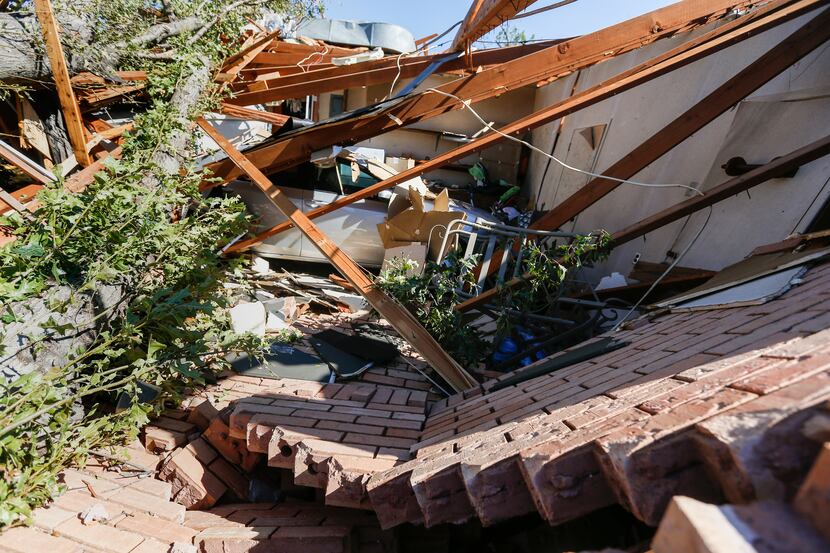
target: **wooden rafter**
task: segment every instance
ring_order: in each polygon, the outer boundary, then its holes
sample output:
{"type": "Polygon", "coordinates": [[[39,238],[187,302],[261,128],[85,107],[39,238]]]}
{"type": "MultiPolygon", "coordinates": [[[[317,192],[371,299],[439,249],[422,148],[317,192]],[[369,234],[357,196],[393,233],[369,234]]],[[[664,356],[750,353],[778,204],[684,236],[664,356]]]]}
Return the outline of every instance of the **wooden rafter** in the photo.
{"type": "Polygon", "coordinates": [[[66,124],[68,136],[76,159],[81,165],[86,166],[90,164],[91,160],[87,151],[80,109],[72,88],[63,50],[59,37],[59,33],[50,0],[35,0],[35,9],[44,39],[45,45],[64,118],[66,124]]]}
{"type": "Polygon", "coordinates": [[[617,232],[612,235],[612,246],[619,246],[707,207],[750,189],[771,179],[778,178],[803,165],[830,154],[830,135],[818,140],[746,173],[731,179],[707,191],[699,196],[695,196],[652,215],[617,232]]]}
{"type": "MultiPolygon", "coordinates": [[[[764,8],[723,25],[565,100],[536,112],[500,129],[502,134],[491,133],[458,147],[414,168],[406,170],[391,178],[341,198],[308,213],[309,218],[314,218],[359,200],[373,196],[379,192],[463,158],[475,152],[507,139],[503,135],[520,135],[532,129],[584,108],[703,58],[738,42],[763,30],[787,21],[812,9],[824,0],[778,0],[764,8]]],[[[291,226],[286,222],[265,231],[250,239],[235,244],[232,250],[240,250],[257,244],[291,226]]]]}
{"type": "MultiPolygon", "coordinates": [[[[605,29],[563,43],[451,82],[436,88],[476,103],[522,87],[586,67],[608,58],[609,52],[622,53],[725,14],[734,7],[748,5],[749,1],[721,0],[685,0],[605,29]]],[[[287,169],[306,161],[312,152],[334,145],[352,144],[419,121],[461,108],[458,102],[434,93],[425,92],[406,99],[387,109],[358,118],[353,118],[317,125],[261,145],[246,152],[250,160],[260,169],[274,172],[287,169]]],[[[227,160],[210,165],[214,174],[230,180],[241,173],[227,160]]]]}
{"type": "MultiPolygon", "coordinates": [[[[830,10],[825,10],[800,29],[728,80],[677,118],[603,172],[605,176],[621,179],[631,178],[733,106],[829,39],[830,35],[826,27],[830,25],[830,10]]],[[[622,183],[604,178],[595,178],[535,222],[531,227],[537,229],[556,229],[617,188],[622,183]]]]}
{"type": "Polygon", "coordinates": [[[227,60],[222,72],[217,76],[217,80],[228,83],[236,79],[241,71],[244,69],[278,37],[281,31],[279,29],[267,34],[254,42],[249,47],[245,48],[227,60]]]}
{"type": "MultiPolygon", "coordinates": [[[[445,55],[437,55],[402,58],[399,64],[396,58],[387,58],[353,65],[314,70],[301,74],[282,76],[264,81],[266,89],[253,91],[237,88],[237,94],[226,102],[243,106],[301,97],[363,86],[369,86],[391,82],[399,74],[399,80],[416,77],[437,59],[445,55]]],[[[553,41],[544,43],[478,51],[472,53],[473,66],[484,66],[498,64],[530,54],[562,41],[553,41]]],[[[465,68],[467,63],[466,59],[449,60],[441,66],[441,71],[446,72],[465,68]]]]}
{"type": "Polygon", "coordinates": [[[463,50],[490,31],[513,17],[535,2],[537,0],[475,0],[462,25],[452,43],[451,50],[463,50]]]}
{"type": "Polygon", "coordinates": [[[205,120],[200,118],[198,124],[240,168],[269,198],[278,209],[296,225],[304,235],[310,239],[320,251],[363,297],[397,330],[401,337],[408,341],[457,392],[475,385],[475,380],[454,361],[404,307],[390,298],[373,284],[365,272],[352,258],[336,245],[312,222],[307,218],[297,206],[240,152],[205,120]]]}
{"type": "Polygon", "coordinates": [[[278,129],[285,125],[291,118],[290,116],[247,108],[230,104],[223,102],[220,107],[220,112],[231,117],[237,118],[248,121],[257,121],[269,123],[278,129]]]}

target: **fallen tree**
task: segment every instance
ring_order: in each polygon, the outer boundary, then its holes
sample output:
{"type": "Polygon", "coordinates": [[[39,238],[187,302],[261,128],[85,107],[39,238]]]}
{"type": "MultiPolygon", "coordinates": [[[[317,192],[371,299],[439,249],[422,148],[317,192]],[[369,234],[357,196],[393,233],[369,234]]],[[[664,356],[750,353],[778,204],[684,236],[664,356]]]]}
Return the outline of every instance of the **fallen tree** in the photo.
{"type": "MultiPolygon", "coordinates": [[[[32,508],[57,492],[56,473],[71,463],[82,463],[90,452],[134,437],[149,415],[186,386],[205,382],[208,361],[230,350],[257,348],[257,341],[232,334],[224,314],[225,296],[220,282],[228,266],[217,254],[221,246],[248,227],[243,205],[234,199],[204,199],[197,190],[204,177],[194,162],[192,120],[219,100],[211,75],[222,60],[239,48],[240,29],[263,10],[309,10],[300,0],[264,0],[163,4],[138,0],[95,0],[56,7],[60,21],[79,21],[84,31],[68,37],[66,47],[77,54],[75,67],[148,70],[149,107],[137,117],[119,160],[107,160],[106,167],[83,192],[74,195],[57,182],[39,195],[39,208],[30,220],[15,216],[1,222],[14,228],[18,240],[0,249],[0,432],[0,527],[25,522],[32,508]],[[153,403],[139,403],[140,387],[154,387],[160,394],[153,403]]],[[[34,79],[44,78],[37,28],[21,24],[30,41],[17,51],[24,58],[35,52],[34,79]]],[[[32,22],[26,5],[16,20],[32,22]]]]}

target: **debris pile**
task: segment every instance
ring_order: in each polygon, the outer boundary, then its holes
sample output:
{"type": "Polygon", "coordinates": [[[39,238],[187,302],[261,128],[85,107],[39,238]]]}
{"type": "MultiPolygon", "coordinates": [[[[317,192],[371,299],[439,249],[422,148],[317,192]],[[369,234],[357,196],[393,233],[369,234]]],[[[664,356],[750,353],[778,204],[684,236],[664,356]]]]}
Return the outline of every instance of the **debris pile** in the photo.
{"type": "Polygon", "coordinates": [[[0,0],[0,200],[0,550],[135,553],[502,551],[826,551],[830,503],[830,143],[827,135],[830,13],[827,0],[685,0],[579,37],[515,41],[489,49],[480,40],[509,20],[543,14],[579,0],[530,9],[532,1],[476,0],[457,27],[419,40],[395,24],[325,20],[318,0],[168,2],[0,0]]]}

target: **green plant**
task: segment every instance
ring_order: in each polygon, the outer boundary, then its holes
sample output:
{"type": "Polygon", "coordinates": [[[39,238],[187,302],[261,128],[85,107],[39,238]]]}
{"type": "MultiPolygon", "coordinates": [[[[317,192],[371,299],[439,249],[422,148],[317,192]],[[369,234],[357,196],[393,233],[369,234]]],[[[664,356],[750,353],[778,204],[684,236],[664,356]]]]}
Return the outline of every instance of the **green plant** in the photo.
{"type": "Polygon", "coordinates": [[[460,284],[473,284],[473,270],[476,264],[476,258],[463,259],[453,253],[441,264],[428,262],[421,273],[418,272],[418,264],[412,260],[401,258],[394,258],[388,268],[382,272],[376,281],[377,286],[403,304],[421,323],[434,338],[458,361],[465,366],[477,365],[486,352],[487,346],[480,335],[472,327],[462,324],[461,314],[453,307],[462,300],[458,292],[460,284]]]}
{"type": "MultiPolygon", "coordinates": [[[[375,282],[379,287],[402,303],[452,356],[466,367],[477,366],[490,352],[490,347],[477,330],[463,323],[462,315],[454,307],[463,300],[459,293],[459,289],[471,289],[475,283],[474,270],[478,261],[478,257],[460,258],[457,252],[453,252],[440,264],[428,262],[421,273],[417,273],[417,263],[407,259],[394,259],[387,270],[383,271],[375,282]]],[[[569,271],[580,267],[584,264],[600,260],[606,257],[610,236],[605,230],[578,236],[569,243],[549,249],[535,242],[526,246],[522,260],[521,273],[526,275],[524,287],[509,287],[497,282],[498,293],[493,303],[498,306],[497,332],[494,343],[511,332],[511,312],[537,312],[546,308],[559,293],[569,271]]]]}

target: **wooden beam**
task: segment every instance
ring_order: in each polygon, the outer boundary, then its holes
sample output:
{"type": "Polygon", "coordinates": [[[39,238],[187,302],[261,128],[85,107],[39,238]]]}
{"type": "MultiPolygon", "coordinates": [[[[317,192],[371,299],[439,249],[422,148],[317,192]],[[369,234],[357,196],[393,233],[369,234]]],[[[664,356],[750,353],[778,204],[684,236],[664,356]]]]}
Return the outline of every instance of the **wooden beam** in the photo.
{"type": "MultiPolygon", "coordinates": [[[[463,158],[474,152],[491,146],[505,139],[504,135],[520,135],[532,129],[589,106],[691,63],[738,42],[750,36],[809,11],[825,0],[777,0],[764,8],[727,23],[565,100],[536,112],[500,129],[503,134],[490,133],[434,158],[426,163],[404,171],[393,177],[349,195],[308,213],[312,219],[359,200],[370,197],[383,190],[463,158]]],[[[229,251],[237,251],[254,245],[290,227],[290,223],[286,222],[265,231],[252,238],[235,244],[229,251]]]]}
{"type": "Polygon", "coordinates": [[[104,164],[107,158],[120,159],[122,152],[122,147],[119,146],[100,159],[98,159],[82,170],[74,174],[65,181],[64,188],[72,192],[77,193],[82,191],[93,182],[96,174],[104,168],[104,164]]]}
{"type": "MultiPolygon", "coordinates": [[[[227,103],[245,106],[312,95],[364,86],[389,83],[400,73],[399,79],[406,79],[416,77],[437,59],[447,54],[440,55],[403,57],[399,65],[396,58],[387,58],[365,62],[349,66],[343,66],[312,70],[305,73],[294,75],[284,75],[264,81],[267,90],[247,90],[236,87],[236,96],[226,99],[227,103]]],[[[543,43],[477,51],[471,54],[472,64],[476,67],[503,63],[538,51],[563,41],[551,41],[543,43]]],[[[445,62],[438,72],[447,72],[466,68],[469,62],[464,58],[445,62]]]]}
{"type": "MultiPolygon", "coordinates": [[[[690,109],[647,140],[606,171],[603,175],[621,178],[630,178],[650,163],[657,159],[735,104],[830,39],[830,8],[823,11],[690,109]]],[[[596,178],[532,225],[533,229],[553,229],[570,219],[617,187],[621,183],[596,178]]],[[[460,304],[457,309],[464,311],[487,302],[497,294],[494,290],[489,290],[460,304]]],[[[505,285],[511,287],[521,285],[528,275],[524,275],[520,278],[513,279],[505,285]]]]}
{"type": "MultiPolygon", "coordinates": [[[[532,84],[586,67],[609,58],[611,53],[619,54],[721,16],[733,8],[751,4],[746,0],[686,0],[605,29],[563,43],[451,82],[436,88],[461,97],[474,103],[532,84]]],[[[352,144],[419,121],[461,108],[458,102],[436,94],[424,92],[362,116],[319,124],[263,144],[246,151],[248,158],[259,168],[265,171],[275,172],[287,169],[307,161],[311,153],[329,146],[352,144]]],[[[241,173],[233,164],[226,160],[209,165],[213,174],[229,180],[241,173]]]]}
{"type": "Polygon", "coordinates": [[[459,28],[455,36],[451,45],[450,50],[454,51],[462,49],[463,45],[462,44],[461,37],[467,35],[476,19],[480,9],[485,0],[473,0],[468,11],[459,28]]]}
{"type": "MultiPolygon", "coordinates": [[[[830,10],[825,10],[811,21],[727,81],[606,170],[603,175],[620,179],[629,179],[694,134],[750,94],[755,91],[819,46],[830,39],[830,10]]],[[[530,228],[550,230],[558,228],[622,184],[605,178],[595,178],[535,222],[530,228]]]]}
{"type": "Polygon", "coordinates": [[[231,117],[249,121],[257,121],[269,123],[273,125],[278,129],[285,125],[291,118],[290,116],[247,108],[230,104],[223,102],[220,107],[220,112],[231,117]]]}
{"type": "Polygon", "coordinates": [[[475,385],[476,381],[442,349],[434,339],[404,307],[387,296],[384,292],[377,288],[364,271],[353,259],[334,243],[313,223],[307,218],[297,206],[241,153],[203,118],[198,118],[197,123],[225,152],[229,157],[269,198],[277,208],[297,226],[300,230],[365,299],[397,330],[401,337],[411,344],[456,391],[461,391],[475,385]]]}
{"type": "Polygon", "coordinates": [[[86,166],[90,164],[91,160],[87,151],[80,109],[72,88],[64,54],[50,0],[35,0],[35,9],[44,39],[45,45],[64,118],[69,139],[76,158],[81,165],[86,166]]]}
{"type": "Polygon", "coordinates": [[[454,38],[451,50],[461,50],[467,48],[475,41],[528,7],[537,0],[485,0],[481,2],[475,2],[471,8],[471,13],[475,8],[475,15],[469,24],[465,17],[465,23],[454,38]]]}
{"type": "Polygon", "coordinates": [[[223,70],[216,79],[224,83],[229,83],[236,79],[241,71],[249,65],[254,59],[258,55],[264,51],[280,34],[281,30],[279,29],[267,34],[256,41],[251,45],[226,60],[223,70]]]}
{"type": "Polygon", "coordinates": [[[611,240],[613,246],[619,246],[698,211],[770,180],[776,178],[815,160],[830,154],[830,135],[785,155],[742,175],[733,178],[707,191],[701,196],[695,196],[652,215],[613,234],[611,240]]]}

